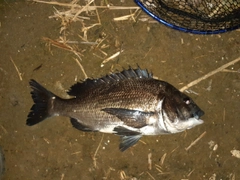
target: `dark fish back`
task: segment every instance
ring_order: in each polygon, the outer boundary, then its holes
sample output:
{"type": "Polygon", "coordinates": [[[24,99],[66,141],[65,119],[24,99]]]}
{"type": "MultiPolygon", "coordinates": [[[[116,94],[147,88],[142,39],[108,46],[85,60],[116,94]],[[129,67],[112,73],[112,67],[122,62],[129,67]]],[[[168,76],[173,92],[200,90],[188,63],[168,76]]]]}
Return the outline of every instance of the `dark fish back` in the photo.
{"type": "Polygon", "coordinates": [[[143,70],[139,68],[138,69],[134,69],[130,68],[129,70],[125,70],[121,72],[115,73],[105,76],[101,78],[95,79],[88,79],[83,82],[76,83],[76,84],[72,86],[68,92],[69,95],[74,96],[79,96],[89,92],[89,90],[93,90],[91,89],[102,87],[110,84],[114,84],[121,81],[131,80],[144,79],[152,79],[152,73],[150,73],[146,70],[143,70]]]}

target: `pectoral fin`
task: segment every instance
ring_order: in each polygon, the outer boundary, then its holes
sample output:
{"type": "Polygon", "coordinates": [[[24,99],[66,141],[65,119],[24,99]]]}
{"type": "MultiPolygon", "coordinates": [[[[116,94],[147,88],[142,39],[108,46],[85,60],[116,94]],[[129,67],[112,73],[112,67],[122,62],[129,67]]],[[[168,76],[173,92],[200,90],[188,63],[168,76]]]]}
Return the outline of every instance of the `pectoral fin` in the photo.
{"type": "Polygon", "coordinates": [[[154,114],[153,112],[145,112],[136,110],[132,110],[120,108],[106,108],[101,110],[112,115],[115,115],[117,117],[127,125],[136,128],[141,128],[147,125],[147,122],[148,118],[154,114]]]}

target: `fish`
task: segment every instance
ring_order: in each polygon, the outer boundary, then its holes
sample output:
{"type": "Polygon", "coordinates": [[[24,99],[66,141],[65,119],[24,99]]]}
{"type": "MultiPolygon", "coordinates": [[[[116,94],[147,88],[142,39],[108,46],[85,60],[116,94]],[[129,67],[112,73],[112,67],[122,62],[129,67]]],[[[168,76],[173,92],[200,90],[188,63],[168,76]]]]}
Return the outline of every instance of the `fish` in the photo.
{"type": "Polygon", "coordinates": [[[132,68],[124,69],[120,72],[111,73],[102,77],[93,79],[89,78],[83,81],[78,82],[71,87],[67,93],[72,98],[64,99],[47,90],[35,80],[31,79],[29,83],[32,89],[31,93],[34,103],[28,115],[26,123],[29,127],[35,125],[53,116],[63,116],[70,117],[70,121],[73,127],[81,131],[90,132],[94,132],[111,133],[120,136],[120,142],[119,147],[120,151],[124,151],[137,143],[142,136],[149,135],[157,135],[178,133],[194,127],[204,122],[199,118],[205,114],[190,97],[180,91],[172,85],[164,81],[153,78],[153,74],[144,69],[140,69],[139,65],[136,69],[132,68]]]}

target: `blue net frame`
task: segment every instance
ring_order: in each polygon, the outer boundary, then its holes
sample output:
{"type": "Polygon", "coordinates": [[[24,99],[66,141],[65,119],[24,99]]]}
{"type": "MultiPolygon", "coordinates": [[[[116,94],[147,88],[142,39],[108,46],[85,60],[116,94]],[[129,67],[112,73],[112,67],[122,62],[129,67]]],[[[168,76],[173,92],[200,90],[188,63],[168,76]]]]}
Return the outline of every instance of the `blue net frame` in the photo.
{"type": "Polygon", "coordinates": [[[159,22],[171,28],[185,32],[197,34],[215,34],[222,33],[240,28],[240,0],[135,0],[136,4],[140,6],[146,13],[159,22]]]}

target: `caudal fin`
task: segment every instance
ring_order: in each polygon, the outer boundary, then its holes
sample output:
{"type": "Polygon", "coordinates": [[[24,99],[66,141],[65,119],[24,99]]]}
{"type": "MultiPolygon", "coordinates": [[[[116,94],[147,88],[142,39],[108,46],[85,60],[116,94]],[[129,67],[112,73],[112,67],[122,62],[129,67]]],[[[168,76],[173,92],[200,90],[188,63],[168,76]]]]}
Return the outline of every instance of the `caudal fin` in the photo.
{"type": "Polygon", "coordinates": [[[34,104],[31,109],[29,115],[28,113],[28,118],[26,122],[27,125],[31,126],[36,124],[42,121],[47,118],[52,116],[49,110],[53,108],[53,102],[56,97],[55,95],[43,87],[38,83],[34,80],[32,78],[29,83],[32,89],[33,89],[31,93],[32,94],[32,98],[34,102],[34,104]]]}

